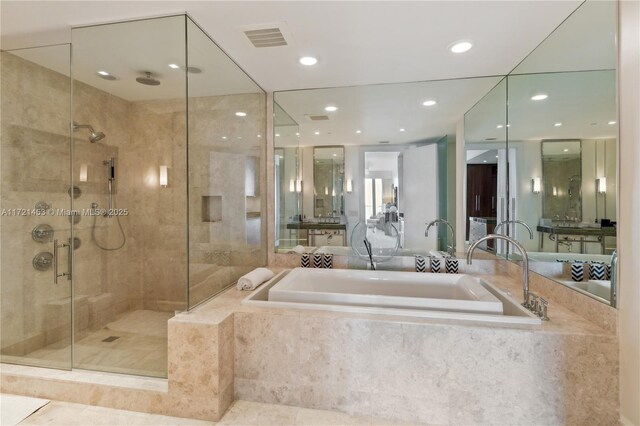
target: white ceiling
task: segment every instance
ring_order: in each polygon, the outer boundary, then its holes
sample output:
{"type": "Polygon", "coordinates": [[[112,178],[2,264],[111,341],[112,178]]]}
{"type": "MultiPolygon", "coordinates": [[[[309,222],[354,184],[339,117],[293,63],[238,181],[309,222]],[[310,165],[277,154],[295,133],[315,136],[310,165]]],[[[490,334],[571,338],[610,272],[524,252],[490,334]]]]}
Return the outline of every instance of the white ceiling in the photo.
{"type": "Polygon", "coordinates": [[[70,27],[183,12],[188,12],[225,51],[267,91],[292,89],[427,80],[473,76],[506,74],[578,6],[581,1],[424,1],[336,2],[314,1],[304,2],[172,1],[1,1],[2,49],[7,49],[70,42],[70,27]],[[257,49],[245,37],[243,30],[257,24],[283,24],[290,42],[288,46],[257,49]],[[466,54],[454,55],[446,47],[460,38],[474,40],[474,48],[466,54]],[[296,60],[303,55],[318,56],[319,64],[310,68],[301,66],[296,60]]]}

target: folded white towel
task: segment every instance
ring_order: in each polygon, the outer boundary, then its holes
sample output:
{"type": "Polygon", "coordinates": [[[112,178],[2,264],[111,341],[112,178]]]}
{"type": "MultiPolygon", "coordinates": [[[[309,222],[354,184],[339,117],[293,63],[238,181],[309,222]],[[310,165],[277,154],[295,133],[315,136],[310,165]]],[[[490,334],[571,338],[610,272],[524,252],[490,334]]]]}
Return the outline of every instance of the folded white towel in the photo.
{"type": "Polygon", "coordinates": [[[305,253],[305,249],[302,245],[298,245],[294,247],[293,247],[290,252],[294,253],[301,254],[305,253]]]}
{"type": "Polygon", "coordinates": [[[253,290],[259,286],[266,281],[270,279],[274,276],[273,272],[265,268],[260,267],[255,269],[251,272],[243,276],[238,280],[237,285],[237,290],[253,290]]]}

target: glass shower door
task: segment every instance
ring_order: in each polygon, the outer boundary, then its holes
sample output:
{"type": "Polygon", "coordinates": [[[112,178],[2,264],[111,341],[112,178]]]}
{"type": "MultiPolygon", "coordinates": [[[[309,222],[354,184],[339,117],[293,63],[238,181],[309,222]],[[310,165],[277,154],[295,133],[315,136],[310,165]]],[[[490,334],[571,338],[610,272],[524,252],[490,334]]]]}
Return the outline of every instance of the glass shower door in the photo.
{"type": "Polygon", "coordinates": [[[70,45],[50,46],[1,52],[1,138],[0,197],[1,285],[0,289],[1,309],[1,362],[67,369],[71,368],[72,303],[71,256],[73,195],[75,194],[70,179],[70,168],[72,157],[70,130],[70,45]]]}

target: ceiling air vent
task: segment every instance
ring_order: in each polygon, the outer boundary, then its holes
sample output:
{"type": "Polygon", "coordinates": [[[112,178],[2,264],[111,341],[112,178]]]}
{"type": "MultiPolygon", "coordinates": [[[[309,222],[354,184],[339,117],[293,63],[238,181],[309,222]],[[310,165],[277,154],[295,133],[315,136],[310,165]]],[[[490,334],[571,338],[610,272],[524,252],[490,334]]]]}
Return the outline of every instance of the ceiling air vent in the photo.
{"type": "Polygon", "coordinates": [[[309,120],[314,121],[324,121],[329,120],[329,117],[326,115],[316,115],[308,114],[306,115],[305,115],[309,120]]]}
{"type": "Polygon", "coordinates": [[[281,46],[285,46],[288,44],[279,28],[275,27],[276,28],[266,28],[262,29],[248,30],[244,31],[245,34],[251,42],[256,48],[272,47],[281,46]]]}

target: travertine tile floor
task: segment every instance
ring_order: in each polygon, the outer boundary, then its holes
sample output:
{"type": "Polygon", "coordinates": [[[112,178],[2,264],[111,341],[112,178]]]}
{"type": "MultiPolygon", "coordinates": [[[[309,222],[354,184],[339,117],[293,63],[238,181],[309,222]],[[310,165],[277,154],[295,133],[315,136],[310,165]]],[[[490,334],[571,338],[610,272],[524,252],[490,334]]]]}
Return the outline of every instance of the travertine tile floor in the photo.
{"type": "MultiPolygon", "coordinates": [[[[124,313],[113,322],[109,323],[99,330],[90,332],[76,341],[74,351],[74,368],[129,374],[162,377],[166,377],[167,353],[167,321],[173,316],[173,312],[162,312],[146,310],[137,310],[124,313]],[[119,338],[108,343],[103,340],[112,336],[119,338]]],[[[25,358],[36,360],[38,365],[47,365],[47,361],[58,366],[69,362],[69,347],[53,344],[28,354],[25,358]]]]}
{"type": "MultiPolygon", "coordinates": [[[[343,425],[405,425],[409,423],[401,423],[364,416],[352,416],[342,413],[243,401],[236,401],[217,425],[240,425],[244,426],[261,425],[267,426],[294,425],[324,426],[343,425]]],[[[213,425],[217,423],[134,412],[62,402],[52,401],[20,423],[20,425],[84,426],[103,425],[115,426],[126,425],[151,425],[155,426],[172,425],[196,426],[213,425]]]]}

